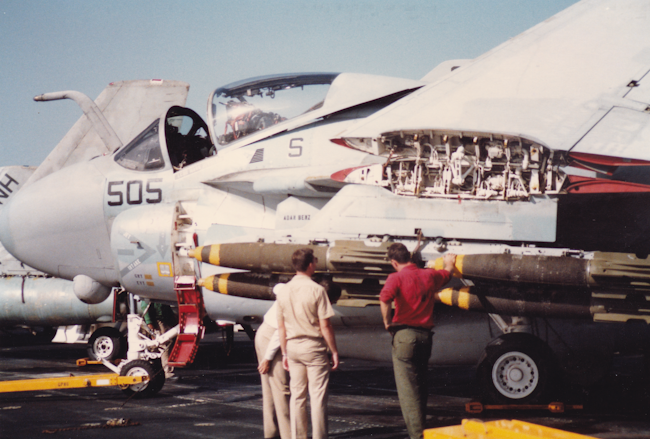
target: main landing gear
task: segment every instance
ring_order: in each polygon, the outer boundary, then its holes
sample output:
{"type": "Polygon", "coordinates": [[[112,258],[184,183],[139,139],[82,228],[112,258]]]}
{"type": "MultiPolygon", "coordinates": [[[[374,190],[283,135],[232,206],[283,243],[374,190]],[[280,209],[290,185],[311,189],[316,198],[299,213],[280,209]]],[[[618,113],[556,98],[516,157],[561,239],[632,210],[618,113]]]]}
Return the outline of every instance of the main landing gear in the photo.
{"type": "Polygon", "coordinates": [[[101,327],[94,331],[88,341],[88,348],[87,346],[88,355],[91,360],[100,361],[104,360],[113,361],[123,357],[126,352],[127,344],[125,336],[117,329],[112,327],[101,327]]]}
{"type": "Polygon", "coordinates": [[[544,400],[548,395],[552,386],[554,371],[550,349],[539,339],[527,333],[512,333],[502,335],[487,346],[484,354],[479,364],[478,375],[481,387],[487,400],[497,403],[526,403],[544,400]]]}

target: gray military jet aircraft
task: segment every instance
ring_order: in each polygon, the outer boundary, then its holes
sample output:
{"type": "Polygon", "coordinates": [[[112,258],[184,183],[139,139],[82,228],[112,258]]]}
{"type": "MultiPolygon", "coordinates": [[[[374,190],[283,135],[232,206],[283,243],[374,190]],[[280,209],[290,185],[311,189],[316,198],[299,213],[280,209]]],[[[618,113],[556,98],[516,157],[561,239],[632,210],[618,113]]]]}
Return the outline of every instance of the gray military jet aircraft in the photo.
{"type": "MultiPolygon", "coordinates": [[[[272,286],[291,276],[286,262],[294,247],[309,245],[322,254],[319,274],[344,290],[335,319],[341,353],[368,358],[386,358],[389,351],[376,299],[388,271],[384,256],[387,243],[400,240],[430,265],[448,250],[463,255],[458,268],[465,278],[442,295],[449,307],[440,308],[432,362],[440,364],[477,363],[483,388],[493,400],[530,401],[545,398],[555,381],[556,365],[570,373],[580,357],[599,367],[610,353],[643,348],[648,342],[647,276],[650,247],[647,241],[648,151],[650,96],[646,77],[650,69],[649,17],[641,0],[585,0],[474,60],[443,64],[420,81],[352,74],[316,73],[260,77],[219,88],[209,97],[207,123],[191,110],[173,105],[132,140],[110,154],[83,161],[35,181],[13,196],[0,215],[0,241],[15,258],[50,275],[73,281],[77,298],[90,303],[102,302],[115,287],[142,298],[178,304],[180,326],[159,338],[141,336],[139,316],[130,313],[128,362],[115,369],[123,374],[155,373],[162,345],[177,337],[170,359],[173,365],[191,362],[201,337],[203,314],[247,324],[257,323],[270,304],[272,286]]],[[[582,364],[573,380],[589,378],[582,364]]],[[[157,391],[163,384],[154,379],[145,390],[157,391]]],[[[103,141],[112,152],[110,132],[103,141]]],[[[41,100],[63,97],[45,94],[41,100]]]]}

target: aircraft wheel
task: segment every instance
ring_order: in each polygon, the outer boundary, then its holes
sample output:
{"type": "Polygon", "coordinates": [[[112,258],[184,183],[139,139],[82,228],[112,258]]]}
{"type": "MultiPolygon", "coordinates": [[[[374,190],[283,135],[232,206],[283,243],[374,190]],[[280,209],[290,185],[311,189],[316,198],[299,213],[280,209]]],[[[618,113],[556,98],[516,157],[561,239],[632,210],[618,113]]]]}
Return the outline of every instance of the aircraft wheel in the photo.
{"type": "Polygon", "coordinates": [[[518,333],[511,333],[500,337],[487,346],[478,369],[478,378],[485,397],[491,402],[503,404],[529,403],[541,401],[548,397],[554,380],[554,370],[551,350],[543,342],[530,334],[518,333]]]}
{"type": "Polygon", "coordinates": [[[89,357],[94,360],[103,360],[112,361],[122,357],[126,349],[126,339],[120,331],[111,327],[102,327],[93,332],[89,340],[87,349],[89,357]]]}
{"type": "Polygon", "coordinates": [[[120,372],[120,376],[149,376],[150,380],[146,382],[126,386],[122,388],[122,391],[129,396],[142,397],[152,396],[161,390],[165,381],[165,375],[159,360],[153,363],[145,360],[133,360],[125,365],[120,372]]]}

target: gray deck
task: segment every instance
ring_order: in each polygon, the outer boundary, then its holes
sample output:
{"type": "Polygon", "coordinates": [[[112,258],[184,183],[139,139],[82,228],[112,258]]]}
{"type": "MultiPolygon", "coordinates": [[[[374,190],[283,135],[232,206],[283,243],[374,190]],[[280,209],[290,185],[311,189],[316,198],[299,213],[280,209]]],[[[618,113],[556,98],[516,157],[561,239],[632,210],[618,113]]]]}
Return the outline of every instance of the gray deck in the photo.
{"type": "MultiPolygon", "coordinates": [[[[175,371],[177,378],[168,382],[159,394],[149,399],[129,399],[116,387],[26,392],[0,395],[0,438],[32,437],[91,438],[131,437],[160,439],[166,437],[193,438],[262,438],[261,390],[252,344],[243,333],[236,333],[234,349],[226,356],[220,333],[209,334],[201,345],[197,359],[191,367],[175,371]],[[128,418],[139,426],[104,429],[83,427],[88,424],[103,424],[113,418],[128,418]],[[43,430],[56,430],[56,434],[44,435],[43,430]]],[[[430,397],[427,423],[429,428],[459,424],[463,418],[498,419],[517,419],[603,438],[641,438],[650,435],[650,400],[642,379],[640,359],[627,359],[609,375],[607,381],[589,391],[570,392],[572,402],[585,403],[585,410],[553,415],[543,411],[507,411],[470,415],[464,412],[464,405],[474,397],[474,368],[435,368],[431,370],[430,397]]],[[[330,436],[334,438],[405,438],[406,434],[395,390],[391,365],[344,359],[340,370],[331,375],[329,408],[330,436]]],[[[102,366],[75,367],[75,360],[85,356],[85,345],[31,345],[18,343],[16,337],[0,339],[0,380],[36,378],[73,373],[106,373],[102,366]]]]}

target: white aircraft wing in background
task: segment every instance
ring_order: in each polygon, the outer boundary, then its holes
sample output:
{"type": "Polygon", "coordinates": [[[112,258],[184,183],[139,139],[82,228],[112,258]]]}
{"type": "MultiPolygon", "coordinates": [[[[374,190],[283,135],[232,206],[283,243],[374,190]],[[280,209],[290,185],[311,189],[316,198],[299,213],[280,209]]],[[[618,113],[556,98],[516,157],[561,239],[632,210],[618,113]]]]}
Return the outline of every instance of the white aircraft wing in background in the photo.
{"type": "Polygon", "coordinates": [[[342,136],[352,138],[368,138],[395,131],[441,129],[469,132],[499,133],[523,136],[551,149],[646,160],[650,159],[650,74],[650,2],[636,0],[590,0],[580,2],[459,68],[450,75],[425,87],[393,105],[361,122],[342,136]]]}

